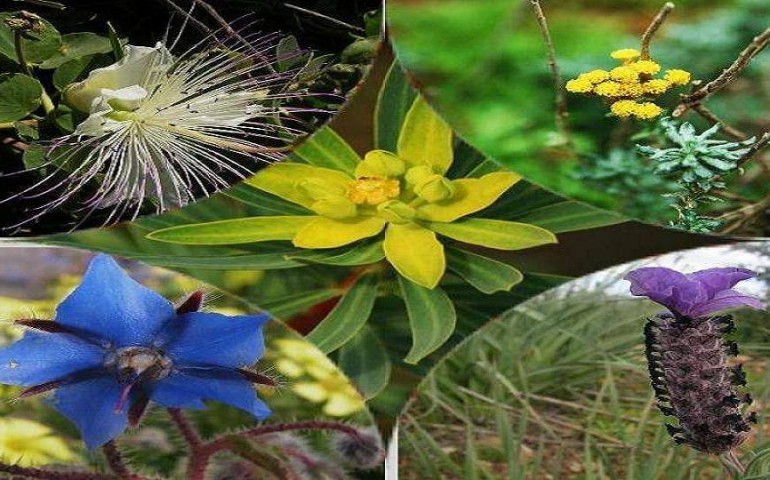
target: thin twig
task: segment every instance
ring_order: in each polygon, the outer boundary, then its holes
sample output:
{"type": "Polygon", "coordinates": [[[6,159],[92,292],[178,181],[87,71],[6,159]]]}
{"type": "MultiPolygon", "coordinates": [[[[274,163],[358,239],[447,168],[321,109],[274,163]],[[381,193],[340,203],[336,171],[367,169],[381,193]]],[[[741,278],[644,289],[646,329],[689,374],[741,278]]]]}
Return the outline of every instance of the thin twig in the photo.
{"type": "Polygon", "coordinates": [[[555,94],[556,118],[557,127],[564,137],[567,142],[570,143],[570,136],[567,122],[568,112],[566,97],[562,87],[563,82],[561,72],[558,64],[554,45],[545,15],[539,0],[529,0],[532,6],[547,50],[549,68],[553,79],[555,94]]]}
{"type": "Polygon", "coordinates": [[[672,114],[673,117],[679,117],[684,114],[687,110],[703,102],[710,96],[722,89],[736,78],[749,64],[770,42],[770,27],[754,38],[750,44],[740,53],[738,57],[732,64],[713,80],[709,82],[691,94],[684,96],[681,103],[675,109],[672,114]]]}
{"type": "Polygon", "coordinates": [[[642,35],[641,44],[641,60],[650,60],[650,44],[653,38],[675,6],[672,2],[666,2],[660,10],[642,35]]]}
{"type": "Polygon", "coordinates": [[[327,21],[347,28],[362,33],[366,33],[365,29],[342,21],[326,15],[307,9],[288,3],[283,3],[284,7],[291,9],[323,19],[327,21]]]}
{"type": "Polygon", "coordinates": [[[692,110],[701,115],[705,119],[713,123],[719,124],[723,133],[737,140],[746,140],[749,136],[742,131],[730,125],[715,115],[712,111],[702,104],[697,104],[692,107],[692,110]]]}
{"type": "Polygon", "coordinates": [[[769,144],[770,144],[770,132],[765,132],[761,137],[752,144],[744,155],[737,161],[737,165],[740,167],[753,158],[755,155],[769,144]]]}
{"type": "Polygon", "coordinates": [[[203,441],[195,428],[185,416],[179,408],[168,408],[167,410],[172,420],[181,434],[183,436],[189,447],[193,451],[203,445],[203,441]]]}
{"type": "Polygon", "coordinates": [[[184,9],[177,5],[174,1],[170,0],[160,0],[174,10],[176,12],[192,22],[192,24],[196,27],[203,33],[207,35],[211,35],[212,33],[211,29],[207,25],[191,15],[184,9]]]}
{"type": "Polygon", "coordinates": [[[140,478],[138,475],[132,473],[128,468],[124,461],[121,453],[117,448],[114,441],[110,441],[101,447],[109,466],[113,473],[123,480],[136,480],[140,478]]]}

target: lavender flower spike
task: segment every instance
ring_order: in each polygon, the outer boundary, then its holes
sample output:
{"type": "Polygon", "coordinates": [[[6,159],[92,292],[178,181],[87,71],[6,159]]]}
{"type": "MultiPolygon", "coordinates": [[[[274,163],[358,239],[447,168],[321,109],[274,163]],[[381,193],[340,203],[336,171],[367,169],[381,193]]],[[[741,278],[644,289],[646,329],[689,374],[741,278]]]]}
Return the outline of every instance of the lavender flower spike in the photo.
{"type": "Polygon", "coordinates": [[[732,289],[737,283],[756,276],[755,272],[745,269],[732,267],[707,269],[688,274],[684,274],[674,270],[662,267],[647,267],[637,269],[629,273],[625,279],[631,282],[631,294],[638,296],[645,296],[666,307],[677,316],[702,317],[731,307],[746,306],[758,309],[764,308],[762,302],[756,298],[732,289]]]}
{"type": "Polygon", "coordinates": [[[745,376],[740,365],[730,365],[729,357],[738,354],[737,345],[723,337],[736,329],[730,315],[711,315],[718,311],[737,306],[747,306],[759,309],[763,305],[758,299],[733,290],[733,286],[739,282],[755,276],[754,272],[737,268],[717,268],[686,274],[665,268],[655,267],[638,269],[625,276],[631,283],[631,294],[645,296],[669,309],[671,313],[663,312],[648,320],[645,329],[645,349],[652,386],[656,396],[658,407],[664,415],[676,417],[679,425],[667,425],[667,429],[677,443],[684,443],[702,452],[719,455],[728,452],[743,443],[755,419],[755,414],[746,412],[745,406],[751,404],[751,396],[738,392],[738,387],[745,387],[745,376]]]}

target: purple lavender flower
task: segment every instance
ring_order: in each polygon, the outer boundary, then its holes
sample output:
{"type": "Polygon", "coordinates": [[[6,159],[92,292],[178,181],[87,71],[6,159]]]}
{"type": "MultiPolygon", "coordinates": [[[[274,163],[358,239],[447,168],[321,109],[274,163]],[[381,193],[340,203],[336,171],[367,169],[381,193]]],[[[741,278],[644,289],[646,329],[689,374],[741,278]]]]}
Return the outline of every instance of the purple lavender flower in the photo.
{"type": "Polygon", "coordinates": [[[744,294],[732,289],[733,285],[757,275],[750,270],[739,268],[715,268],[703,270],[688,274],[684,274],[674,270],[662,267],[647,267],[637,269],[629,273],[625,279],[631,282],[631,294],[638,296],[645,296],[666,307],[677,316],[702,317],[731,307],[744,306],[760,309],[763,305],[757,298],[744,294]]]}
{"type": "Polygon", "coordinates": [[[625,277],[631,284],[631,294],[645,296],[671,310],[649,319],[645,327],[645,349],[652,386],[657,398],[657,404],[663,414],[677,418],[678,425],[667,425],[667,429],[677,443],[687,444],[699,451],[714,454],[722,454],[739,446],[746,438],[756,414],[746,414],[744,406],[751,404],[751,397],[738,391],[738,387],[746,386],[745,376],[740,365],[729,365],[729,357],[738,354],[737,345],[723,337],[736,329],[730,315],[711,315],[719,311],[736,306],[746,306],[759,309],[763,304],[757,299],[731,289],[739,282],[754,277],[755,273],[748,270],[736,268],[716,268],[685,274],[667,268],[655,267],[634,270],[625,277]]]}
{"type": "Polygon", "coordinates": [[[104,444],[138,422],[150,400],[165,407],[205,409],[204,400],[215,400],[241,409],[263,420],[271,411],[257,396],[251,383],[269,383],[269,379],[243,368],[254,364],[264,352],[263,326],[268,316],[229,316],[197,312],[202,300],[202,294],[194,294],[176,309],[169,301],[134,281],[109,256],[99,255],[92,261],[80,286],[58,306],[54,320],[21,320],[16,323],[29,329],[20,340],[0,351],[0,383],[27,387],[20,396],[25,397],[56,389],[51,404],[77,425],[87,446],[92,449],[104,444]]]}

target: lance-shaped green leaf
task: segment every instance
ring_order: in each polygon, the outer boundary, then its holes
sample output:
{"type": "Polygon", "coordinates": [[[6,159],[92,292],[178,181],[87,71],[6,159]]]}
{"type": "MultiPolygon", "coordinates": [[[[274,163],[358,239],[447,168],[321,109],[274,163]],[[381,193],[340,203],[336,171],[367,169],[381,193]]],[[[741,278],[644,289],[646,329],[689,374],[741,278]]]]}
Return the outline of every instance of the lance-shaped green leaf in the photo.
{"type": "Polygon", "coordinates": [[[255,217],[179,226],[155,231],[147,235],[149,239],[171,243],[194,245],[228,245],[277,240],[291,240],[300,228],[308,224],[315,217],[301,216],[277,216],[275,217],[255,217]]]}
{"type": "Polygon", "coordinates": [[[247,254],[241,255],[237,254],[214,256],[203,255],[199,256],[143,255],[138,256],[130,255],[133,259],[161,267],[174,268],[238,271],[243,270],[251,271],[258,270],[273,270],[295,268],[305,266],[304,264],[290,260],[286,253],[277,252],[273,253],[247,254]]]}
{"type": "Polygon", "coordinates": [[[404,361],[410,364],[416,364],[442,346],[451,336],[455,329],[457,317],[454,305],[445,292],[439,288],[430,289],[426,288],[399,276],[399,283],[402,295],[407,309],[412,335],[412,346],[404,361]]]}
{"type": "Polygon", "coordinates": [[[23,119],[40,107],[43,90],[41,84],[35,79],[29,76],[21,74],[5,74],[0,76],[0,123],[13,122],[23,119]]]}
{"type": "Polygon", "coordinates": [[[274,317],[285,320],[295,315],[305,312],[312,307],[340,295],[340,290],[335,288],[326,288],[309,291],[303,291],[273,298],[265,302],[259,304],[260,309],[270,313],[274,317]]]}
{"type": "Polygon", "coordinates": [[[352,175],[356,167],[361,160],[358,155],[347,142],[343,139],[331,128],[325,127],[318,131],[298,148],[294,153],[294,155],[313,165],[342,171],[352,175]]]}
{"type": "Polygon", "coordinates": [[[385,257],[381,241],[370,243],[365,243],[357,244],[351,247],[328,250],[300,250],[287,256],[288,259],[300,262],[316,263],[325,265],[348,266],[353,266],[368,265],[376,263],[384,259],[385,257]]]}
{"type": "Polygon", "coordinates": [[[502,291],[508,291],[523,280],[523,274],[515,268],[507,264],[479,255],[451,247],[447,252],[448,268],[478,290],[487,294],[491,294],[502,291]]]}
{"type": "Polygon", "coordinates": [[[553,233],[540,227],[522,223],[488,219],[469,218],[450,223],[428,223],[428,228],[444,236],[467,243],[503,250],[519,250],[548,244],[557,243],[557,238],[553,233]]]}
{"type": "Polygon", "coordinates": [[[398,63],[394,63],[391,67],[379,95],[374,119],[375,125],[375,148],[392,152],[396,152],[401,126],[408,111],[412,105],[417,93],[409,84],[405,75],[398,63]]]}
{"type": "Polygon", "coordinates": [[[350,290],[343,296],[335,307],[306,338],[313,343],[322,351],[328,354],[338,349],[352,339],[365,324],[371,314],[378,292],[378,279],[377,274],[372,273],[362,276],[350,290]]]}
{"type": "Polygon", "coordinates": [[[372,330],[365,326],[354,338],[340,349],[338,362],[341,369],[351,380],[366,399],[371,399],[381,392],[387,385],[390,379],[392,368],[388,353],[380,340],[372,330]]]}
{"type": "Polygon", "coordinates": [[[424,98],[420,96],[415,101],[407,113],[399,135],[397,152],[399,157],[412,165],[429,165],[438,173],[444,174],[451,166],[453,159],[453,134],[451,129],[441,117],[429,106],[424,98]]]}

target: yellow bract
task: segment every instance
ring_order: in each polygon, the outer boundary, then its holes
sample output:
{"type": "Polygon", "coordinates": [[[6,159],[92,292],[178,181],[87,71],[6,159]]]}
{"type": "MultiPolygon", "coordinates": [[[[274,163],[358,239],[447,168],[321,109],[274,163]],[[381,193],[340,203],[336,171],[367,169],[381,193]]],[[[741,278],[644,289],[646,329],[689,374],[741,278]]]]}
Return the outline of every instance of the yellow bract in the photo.
{"type": "MultiPolygon", "coordinates": [[[[433,222],[450,223],[488,207],[519,180],[519,176],[511,172],[494,172],[478,178],[452,180],[444,176],[453,163],[452,131],[422,99],[417,99],[407,114],[398,142],[397,153],[378,150],[370,151],[356,167],[353,174],[310,165],[285,162],[272,165],[248,181],[251,185],[311,209],[317,216],[299,226],[292,237],[293,244],[299,248],[320,249],[340,247],[385,232],[383,247],[386,259],[401,275],[418,284],[430,288],[436,287],[445,273],[446,261],[443,246],[429,226],[433,222]]],[[[547,244],[554,239],[545,232],[543,236],[547,244]]],[[[591,78],[600,79],[602,75],[593,72],[591,78]]]]}
{"type": "Polygon", "coordinates": [[[663,109],[651,101],[638,101],[642,100],[651,100],[664,94],[672,87],[685,85],[690,82],[691,76],[687,71],[676,69],[667,70],[663,78],[654,78],[661,70],[661,65],[648,58],[641,58],[641,53],[635,49],[621,49],[610,53],[611,57],[622,62],[622,66],[617,66],[608,72],[604,70],[594,70],[580,74],[577,78],[569,80],[566,85],[566,90],[572,93],[593,94],[603,98],[610,104],[610,110],[613,115],[623,118],[635,118],[643,120],[650,120],[662,114],[663,109]]]}

